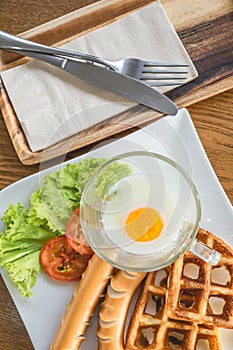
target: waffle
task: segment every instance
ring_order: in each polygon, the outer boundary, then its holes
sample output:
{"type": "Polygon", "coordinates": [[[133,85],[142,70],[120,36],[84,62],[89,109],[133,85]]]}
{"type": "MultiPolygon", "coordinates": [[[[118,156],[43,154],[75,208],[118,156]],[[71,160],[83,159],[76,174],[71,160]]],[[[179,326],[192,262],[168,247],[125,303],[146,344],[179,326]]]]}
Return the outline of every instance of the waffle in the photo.
{"type": "Polygon", "coordinates": [[[212,247],[222,254],[222,258],[217,266],[213,266],[196,257],[192,253],[187,252],[173,264],[171,273],[170,286],[167,299],[169,314],[170,317],[183,320],[184,319],[204,324],[213,325],[223,328],[229,328],[233,329],[233,250],[228,246],[222,240],[205,230],[201,229],[198,233],[197,238],[210,247],[212,247]],[[195,275],[189,272],[190,267],[195,269],[195,275]]]}
{"type": "Polygon", "coordinates": [[[198,239],[219,251],[222,255],[220,263],[214,267],[204,262],[188,251],[172,265],[159,271],[149,273],[135,307],[127,333],[125,350],[139,350],[143,349],[170,350],[191,350],[197,349],[199,343],[207,343],[204,347],[213,350],[222,349],[221,341],[217,326],[228,328],[232,328],[233,312],[233,252],[224,242],[207,231],[200,229],[197,236],[198,239]],[[221,313],[215,314],[209,302],[209,298],[220,298],[224,303],[221,313]],[[218,269],[225,269],[225,273],[228,277],[223,285],[220,284],[216,275],[223,272],[218,269]],[[192,267],[192,273],[187,269],[192,267]]]}

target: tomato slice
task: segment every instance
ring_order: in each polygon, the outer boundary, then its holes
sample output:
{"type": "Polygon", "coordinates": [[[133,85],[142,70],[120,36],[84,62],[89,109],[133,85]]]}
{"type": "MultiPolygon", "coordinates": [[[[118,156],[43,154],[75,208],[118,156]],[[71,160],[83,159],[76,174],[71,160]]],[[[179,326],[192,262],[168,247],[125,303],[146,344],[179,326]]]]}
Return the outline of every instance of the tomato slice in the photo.
{"type": "Polygon", "coordinates": [[[67,224],[66,229],[66,235],[69,243],[71,247],[81,254],[89,254],[87,255],[93,254],[93,250],[90,247],[86,241],[81,227],[80,220],[79,212],[79,208],[77,208],[73,213],[70,218],[67,224]]]}
{"type": "Polygon", "coordinates": [[[49,240],[42,249],[40,255],[40,262],[43,269],[46,274],[50,277],[56,280],[67,282],[77,281],[81,279],[82,274],[86,268],[91,255],[83,255],[79,253],[70,246],[65,235],[62,235],[49,240]]]}

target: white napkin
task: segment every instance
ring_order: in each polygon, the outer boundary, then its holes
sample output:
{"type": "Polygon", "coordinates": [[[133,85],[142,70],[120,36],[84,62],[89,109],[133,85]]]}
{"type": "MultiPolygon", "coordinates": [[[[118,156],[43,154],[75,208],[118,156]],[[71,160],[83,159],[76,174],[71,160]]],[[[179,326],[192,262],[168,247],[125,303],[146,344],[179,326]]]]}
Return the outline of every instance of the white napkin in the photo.
{"type": "MultiPolygon", "coordinates": [[[[29,63],[13,68],[1,73],[1,77],[17,116],[25,134],[30,147],[33,152],[44,149],[62,140],[130,108],[135,104],[117,96],[96,88],[61,70],[39,61],[33,61],[29,63]]],[[[185,63],[190,64],[188,82],[198,76],[197,72],[183,45],[159,2],[155,2],[112,23],[87,34],[65,45],[65,48],[84,52],[114,60],[130,56],[159,61],[185,63]]],[[[173,89],[170,87],[157,89],[163,92],[173,89]]]]}

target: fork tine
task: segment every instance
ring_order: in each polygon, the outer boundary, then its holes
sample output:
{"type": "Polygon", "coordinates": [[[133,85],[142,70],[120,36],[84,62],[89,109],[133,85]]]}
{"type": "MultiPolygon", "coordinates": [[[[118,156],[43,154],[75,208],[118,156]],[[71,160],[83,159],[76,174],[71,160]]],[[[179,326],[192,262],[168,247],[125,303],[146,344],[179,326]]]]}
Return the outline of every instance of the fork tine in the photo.
{"type": "Polygon", "coordinates": [[[150,66],[159,67],[189,67],[189,65],[187,64],[182,64],[163,62],[146,61],[144,61],[144,67],[152,67],[150,66]]]}
{"type": "Polygon", "coordinates": [[[144,61],[142,70],[141,71],[141,75],[140,80],[152,87],[159,86],[177,86],[182,84],[187,78],[188,73],[187,69],[180,69],[190,67],[186,64],[183,64],[154,62],[148,62],[144,61]],[[170,70],[167,68],[171,68],[170,70]],[[173,68],[178,68],[176,69],[173,68]]]}
{"type": "Polygon", "coordinates": [[[167,70],[161,70],[154,68],[156,69],[150,68],[144,68],[142,71],[142,73],[151,73],[158,74],[156,73],[161,74],[188,74],[188,72],[187,71],[183,71],[167,70]]]}
{"type": "Polygon", "coordinates": [[[145,81],[149,81],[154,80],[152,81],[161,80],[165,80],[163,81],[170,80],[185,80],[188,78],[185,76],[186,77],[182,76],[183,77],[179,76],[164,76],[146,75],[143,77],[141,77],[141,80],[145,81]]]}
{"type": "Polygon", "coordinates": [[[163,81],[157,81],[149,82],[151,81],[146,82],[148,81],[142,81],[146,84],[152,87],[167,86],[178,86],[184,84],[181,82],[171,82],[167,81],[169,82],[163,81]]]}

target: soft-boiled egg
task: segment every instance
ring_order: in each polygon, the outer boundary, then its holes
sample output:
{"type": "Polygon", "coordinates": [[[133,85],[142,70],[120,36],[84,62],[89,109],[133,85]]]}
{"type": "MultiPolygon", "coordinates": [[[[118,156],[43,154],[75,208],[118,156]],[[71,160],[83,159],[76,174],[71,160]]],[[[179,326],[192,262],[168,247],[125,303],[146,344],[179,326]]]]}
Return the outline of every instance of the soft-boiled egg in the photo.
{"type": "Polygon", "coordinates": [[[117,245],[125,250],[136,254],[153,253],[162,249],[167,246],[178,237],[180,231],[176,230],[172,232],[169,229],[169,222],[173,215],[174,209],[176,205],[176,198],[171,190],[164,183],[160,183],[153,175],[143,174],[140,173],[127,176],[121,180],[111,188],[111,194],[106,201],[103,209],[102,222],[105,232],[113,245],[117,245]]]}

